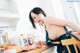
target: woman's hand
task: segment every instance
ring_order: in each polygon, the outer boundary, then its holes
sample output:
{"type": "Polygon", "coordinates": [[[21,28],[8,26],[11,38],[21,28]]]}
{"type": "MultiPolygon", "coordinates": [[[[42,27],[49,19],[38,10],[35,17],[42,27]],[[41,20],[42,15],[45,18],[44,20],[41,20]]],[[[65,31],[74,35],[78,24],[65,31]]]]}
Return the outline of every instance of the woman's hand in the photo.
{"type": "Polygon", "coordinates": [[[36,43],[37,47],[40,48],[45,45],[46,45],[46,42],[44,41],[40,41],[36,43]]]}

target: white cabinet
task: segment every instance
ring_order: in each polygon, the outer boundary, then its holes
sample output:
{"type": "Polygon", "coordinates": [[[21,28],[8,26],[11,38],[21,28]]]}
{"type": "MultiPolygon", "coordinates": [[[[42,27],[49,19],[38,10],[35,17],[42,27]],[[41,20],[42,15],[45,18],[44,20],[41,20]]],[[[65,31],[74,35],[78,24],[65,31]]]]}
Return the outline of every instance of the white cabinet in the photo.
{"type": "Polygon", "coordinates": [[[17,8],[16,4],[14,0],[0,0],[0,28],[4,27],[2,28],[9,27],[16,27],[17,23],[19,19],[18,11],[17,8]]]}

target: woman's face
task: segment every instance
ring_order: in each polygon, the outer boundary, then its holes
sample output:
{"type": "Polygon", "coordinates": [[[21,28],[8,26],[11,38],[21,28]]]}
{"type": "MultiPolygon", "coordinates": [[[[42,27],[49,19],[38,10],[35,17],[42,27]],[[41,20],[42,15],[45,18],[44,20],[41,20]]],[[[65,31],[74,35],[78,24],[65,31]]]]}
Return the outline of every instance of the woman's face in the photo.
{"type": "Polygon", "coordinates": [[[33,19],[35,23],[42,24],[43,22],[44,15],[41,13],[40,14],[36,14],[32,12],[31,11],[31,16],[33,19]]]}

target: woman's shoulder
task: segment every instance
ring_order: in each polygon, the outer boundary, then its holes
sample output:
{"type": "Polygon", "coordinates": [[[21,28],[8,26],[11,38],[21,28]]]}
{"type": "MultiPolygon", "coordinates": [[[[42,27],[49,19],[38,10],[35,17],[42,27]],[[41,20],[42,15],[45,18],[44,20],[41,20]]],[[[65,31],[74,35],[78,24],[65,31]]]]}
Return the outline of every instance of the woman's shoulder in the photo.
{"type": "Polygon", "coordinates": [[[64,21],[70,22],[68,21],[70,20],[66,20],[59,17],[53,16],[48,16],[43,19],[45,20],[49,20],[53,21],[57,20],[55,21],[61,21],[59,20],[64,21]]]}
{"type": "Polygon", "coordinates": [[[48,19],[52,18],[56,18],[58,17],[51,16],[47,16],[44,18],[48,18],[48,19]]]}
{"type": "Polygon", "coordinates": [[[60,18],[53,16],[47,16],[43,19],[46,21],[52,21],[57,19],[61,19],[60,18]]]}
{"type": "Polygon", "coordinates": [[[44,18],[44,22],[48,24],[47,22],[49,22],[55,19],[56,17],[51,16],[47,16],[44,18]]]}
{"type": "Polygon", "coordinates": [[[69,22],[66,20],[56,17],[50,16],[48,16],[44,18],[45,23],[50,24],[58,25],[62,26],[66,26],[69,22]]]}
{"type": "Polygon", "coordinates": [[[48,16],[44,18],[45,20],[54,19],[54,20],[57,19],[61,19],[55,16],[48,16]]]}

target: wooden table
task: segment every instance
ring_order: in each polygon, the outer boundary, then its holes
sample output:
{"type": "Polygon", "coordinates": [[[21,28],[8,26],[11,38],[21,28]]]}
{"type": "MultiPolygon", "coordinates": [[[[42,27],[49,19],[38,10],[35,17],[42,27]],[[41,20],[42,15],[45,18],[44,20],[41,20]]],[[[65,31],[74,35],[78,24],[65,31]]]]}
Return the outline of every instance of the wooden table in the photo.
{"type": "Polygon", "coordinates": [[[39,53],[49,48],[51,48],[46,45],[40,48],[38,48],[31,50],[24,50],[21,52],[17,52],[20,53],[39,53]]]}

